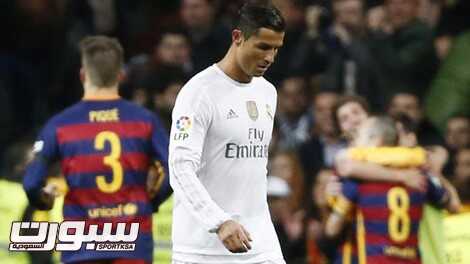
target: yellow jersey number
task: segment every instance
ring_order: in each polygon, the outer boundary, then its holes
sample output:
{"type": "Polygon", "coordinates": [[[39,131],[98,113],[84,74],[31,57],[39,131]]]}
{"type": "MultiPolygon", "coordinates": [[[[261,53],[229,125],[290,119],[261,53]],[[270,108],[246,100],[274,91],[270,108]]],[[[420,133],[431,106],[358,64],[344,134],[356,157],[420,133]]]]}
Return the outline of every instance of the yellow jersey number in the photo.
{"type": "Polygon", "coordinates": [[[390,238],[395,242],[403,242],[407,240],[409,236],[410,232],[410,219],[409,215],[410,201],[409,196],[405,188],[401,187],[393,187],[388,191],[387,195],[387,199],[388,207],[390,211],[390,215],[388,221],[388,229],[390,238]]]}
{"type": "Polygon", "coordinates": [[[109,142],[111,151],[109,155],[105,156],[102,162],[112,168],[112,178],[111,182],[107,183],[105,176],[101,175],[96,177],[96,183],[99,190],[106,193],[113,193],[119,190],[122,185],[123,181],[123,169],[119,159],[121,155],[121,143],[119,137],[116,133],[109,131],[102,131],[95,137],[94,146],[96,150],[103,150],[106,142],[109,142]]]}

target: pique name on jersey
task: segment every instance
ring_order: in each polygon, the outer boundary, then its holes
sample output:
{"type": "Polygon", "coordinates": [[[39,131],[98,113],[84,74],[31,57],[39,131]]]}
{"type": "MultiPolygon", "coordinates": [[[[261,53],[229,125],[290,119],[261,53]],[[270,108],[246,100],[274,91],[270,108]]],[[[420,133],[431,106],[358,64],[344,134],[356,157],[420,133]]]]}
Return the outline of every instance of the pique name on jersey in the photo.
{"type": "Polygon", "coordinates": [[[96,111],[89,111],[89,121],[92,122],[108,122],[119,121],[119,111],[117,108],[113,108],[113,109],[102,110],[96,111]]]}

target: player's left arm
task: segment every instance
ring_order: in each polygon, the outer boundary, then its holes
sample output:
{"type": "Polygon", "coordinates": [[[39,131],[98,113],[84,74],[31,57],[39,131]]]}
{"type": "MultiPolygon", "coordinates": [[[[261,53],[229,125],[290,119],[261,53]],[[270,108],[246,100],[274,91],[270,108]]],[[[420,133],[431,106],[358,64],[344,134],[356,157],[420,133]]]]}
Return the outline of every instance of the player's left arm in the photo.
{"type": "Polygon", "coordinates": [[[41,210],[48,210],[52,208],[54,200],[57,195],[57,192],[54,186],[46,186],[46,180],[49,168],[51,163],[55,162],[59,155],[57,139],[56,138],[56,128],[52,123],[48,123],[43,129],[35,142],[32,150],[34,155],[33,159],[29,163],[26,169],[26,172],[23,179],[23,187],[27,195],[29,201],[31,205],[41,210]]]}
{"type": "Polygon", "coordinates": [[[327,220],[325,226],[324,232],[326,237],[331,239],[336,238],[341,234],[344,228],[348,222],[348,217],[354,209],[354,202],[356,199],[358,194],[357,183],[351,180],[346,180],[342,185],[342,193],[336,197],[335,201],[332,205],[332,211],[327,220]]]}
{"type": "Polygon", "coordinates": [[[165,130],[161,121],[154,115],[152,122],[152,142],[154,165],[154,170],[149,173],[149,177],[147,183],[147,188],[151,196],[153,209],[154,211],[158,211],[159,205],[163,203],[166,199],[170,197],[173,192],[169,182],[168,157],[168,153],[169,139],[167,131],[165,130]]]}
{"type": "Polygon", "coordinates": [[[431,175],[430,173],[428,180],[427,199],[434,205],[443,208],[447,209],[451,213],[456,213],[460,210],[461,204],[460,199],[456,190],[451,184],[448,180],[441,176],[431,175]]]}

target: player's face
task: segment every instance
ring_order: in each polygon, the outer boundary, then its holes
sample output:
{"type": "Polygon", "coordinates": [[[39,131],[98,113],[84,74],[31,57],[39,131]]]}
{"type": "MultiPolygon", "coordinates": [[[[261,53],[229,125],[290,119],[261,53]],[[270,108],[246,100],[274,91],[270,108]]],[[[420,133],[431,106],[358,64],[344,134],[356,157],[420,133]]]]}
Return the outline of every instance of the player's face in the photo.
{"type": "Polygon", "coordinates": [[[284,32],[277,32],[273,30],[265,28],[261,28],[246,40],[241,34],[239,42],[237,45],[238,49],[237,56],[237,62],[245,74],[250,77],[257,76],[255,77],[262,76],[274,61],[279,49],[283,44],[284,32]]]}
{"type": "Polygon", "coordinates": [[[370,131],[372,126],[373,119],[366,119],[366,120],[362,122],[359,126],[357,130],[357,134],[354,140],[354,145],[358,147],[364,147],[373,146],[374,142],[371,137],[370,131]]]}
{"type": "Polygon", "coordinates": [[[359,103],[355,102],[348,102],[340,107],[337,111],[337,117],[342,134],[343,133],[351,140],[356,136],[358,127],[360,126],[363,121],[367,119],[368,115],[364,109],[359,103]]]}

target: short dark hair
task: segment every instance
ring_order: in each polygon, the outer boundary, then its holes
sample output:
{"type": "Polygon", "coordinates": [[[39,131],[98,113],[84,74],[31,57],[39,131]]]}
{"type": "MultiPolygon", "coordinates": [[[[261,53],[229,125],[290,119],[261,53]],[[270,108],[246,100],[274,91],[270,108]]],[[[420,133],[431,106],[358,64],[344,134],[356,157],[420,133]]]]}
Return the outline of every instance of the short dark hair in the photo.
{"type": "Polygon", "coordinates": [[[333,113],[333,118],[335,129],[337,129],[337,131],[341,131],[341,130],[337,114],[338,110],[343,106],[349,103],[357,103],[363,108],[366,113],[370,114],[370,110],[369,105],[366,99],[360,96],[354,95],[346,95],[348,96],[343,96],[339,98],[339,99],[333,108],[332,115],[333,113]]]}
{"type": "Polygon", "coordinates": [[[91,36],[83,39],[80,43],[80,48],[82,59],[82,63],[93,84],[99,87],[106,87],[115,85],[118,81],[118,77],[124,62],[124,52],[122,47],[117,39],[104,36],[91,36]]]}
{"type": "Polygon", "coordinates": [[[414,97],[416,99],[418,106],[418,107],[422,107],[422,102],[420,96],[416,93],[406,90],[400,90],[391,95],[388,99],[387,109],[388,107],[389,109],[393,101],[397,96],[402,95],[414,97]]]}
{"type": "Polygon", "coordinates": [[[264,27],[273,30],[277,32],[284,32],[286,25],[285,21],[280,11],[268,0],[250,0],[243,5],[239,11],[238,21],[235,27],[241,30],[245,39],[247,39],[254,34],[256,34],[260,28],[264,27]]]}

